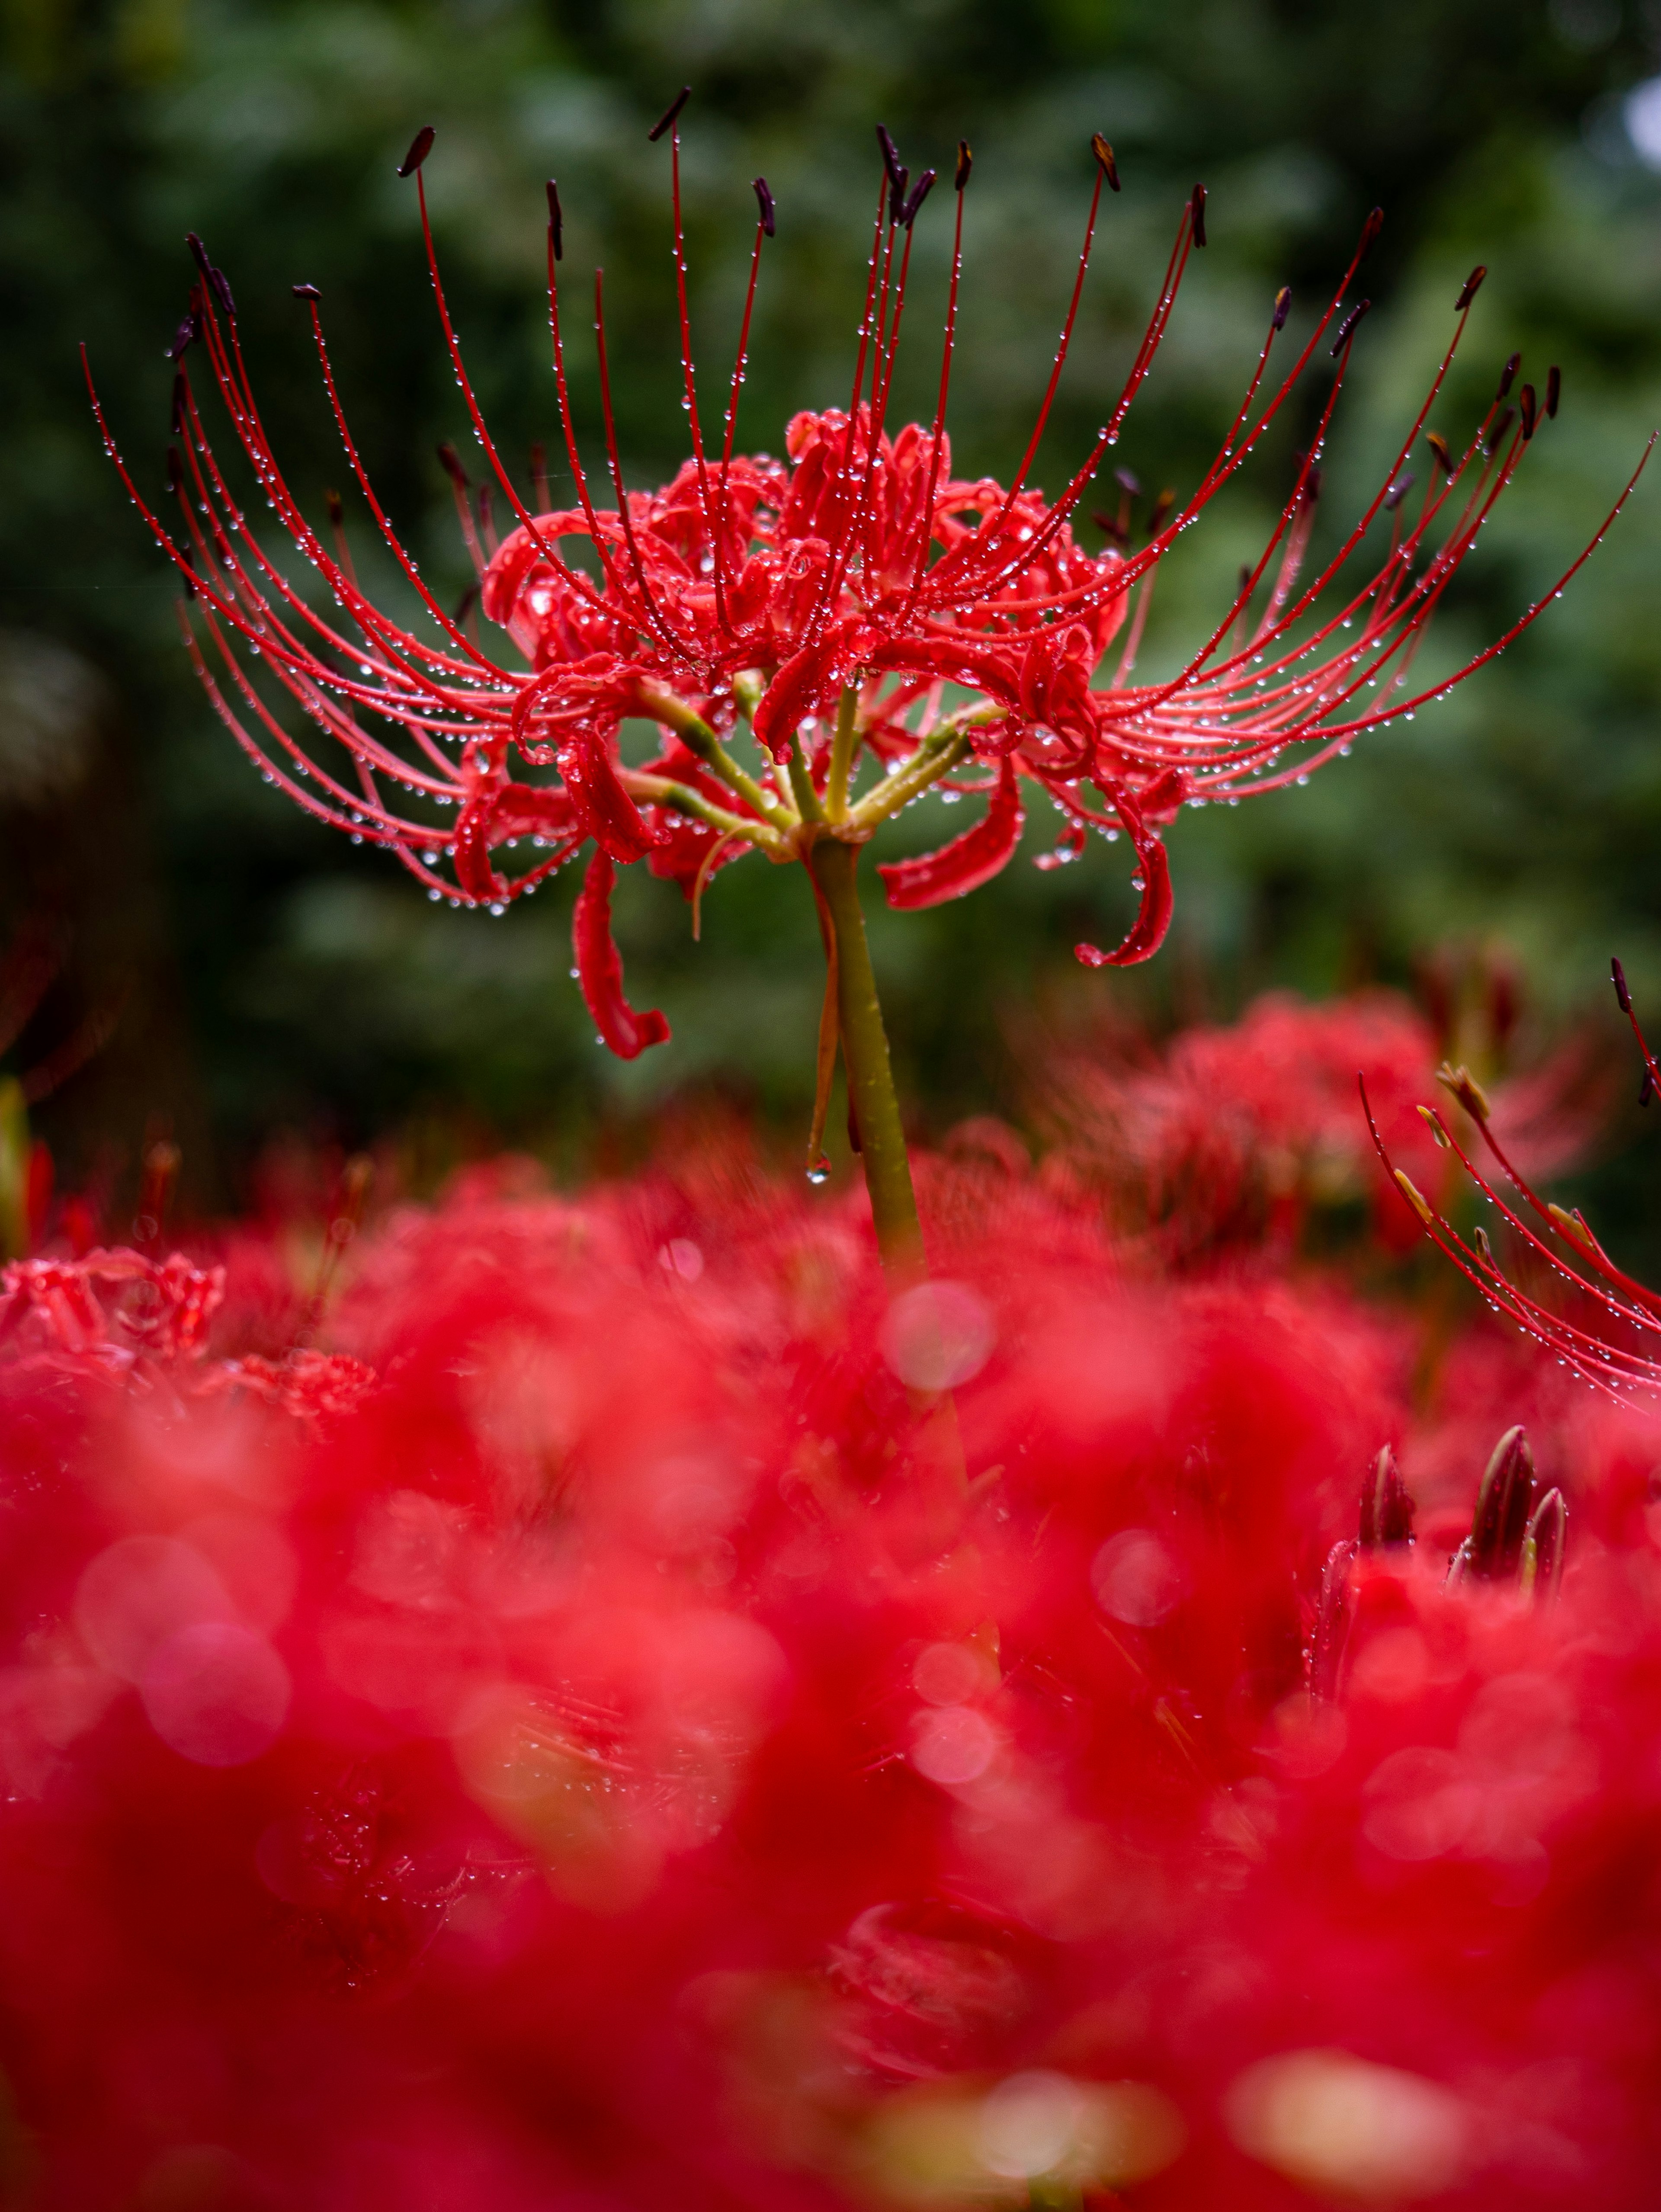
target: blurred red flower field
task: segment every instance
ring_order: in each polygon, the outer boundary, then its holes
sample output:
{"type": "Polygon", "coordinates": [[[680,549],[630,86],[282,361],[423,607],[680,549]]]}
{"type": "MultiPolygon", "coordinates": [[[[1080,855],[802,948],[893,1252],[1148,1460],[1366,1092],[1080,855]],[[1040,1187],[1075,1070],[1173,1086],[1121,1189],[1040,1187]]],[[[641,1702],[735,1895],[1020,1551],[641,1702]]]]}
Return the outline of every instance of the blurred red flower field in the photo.
{"type": "Polygon", "coordinates": [[[1062,1070],[1071,1128],[1036,1165],[1013,1132],[980,1123],[917,1164],[934,1279],[885,1290],[865,1202],[775,1180],[733,1134],[563,1197],[507,1162],[371,1220],[326,1311],[285,1257],[294,1224],[204,1236],[173,1262],[46,1242],[9,1272],[0,1377],[6,1665],[0,1677],[0,2041],[14,2098],[5,2161],[18,2200],[52,2206],[513,2207],[1411,2204],[1642,2206],[1652,2202],[1661,1933],[1661,1612],[1653,1417],[1600,1400],[1532,1347],[1391,1261],[1407,1213],[1317,1075],[1363,1060],[1387,1136],[1419,1176],[1429,1031],[1385,999],[1311,1011],[1282,1000],[1142,1062],[1062,1070]],[[1505,1478],[1566,1494],[1571,1529],[1559,1595],[1504,1566],[1446,1583],[1494,1440],[1521,1421],[1505,1478]],[[1337,1185],[1378,1202],[1379,1229],[1317,1265],[1293,1217],[1337,1185]],[[1418,1512],[1357,1519],[1386,1445],[1418,1512]]]}

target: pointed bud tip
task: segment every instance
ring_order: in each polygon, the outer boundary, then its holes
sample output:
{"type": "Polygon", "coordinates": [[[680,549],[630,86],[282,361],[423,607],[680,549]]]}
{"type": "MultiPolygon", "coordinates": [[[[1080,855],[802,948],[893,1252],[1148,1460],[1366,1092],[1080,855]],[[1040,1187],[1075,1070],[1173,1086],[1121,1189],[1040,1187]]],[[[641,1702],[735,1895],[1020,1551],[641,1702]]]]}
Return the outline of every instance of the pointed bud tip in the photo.
{"type": "Polygon", "coordinates": [[[427,125],[417,131],[402,162],[399,165],[396,173],[401,179],[406,179],[420,170],[435,142],[435,128],[427,125]]]}

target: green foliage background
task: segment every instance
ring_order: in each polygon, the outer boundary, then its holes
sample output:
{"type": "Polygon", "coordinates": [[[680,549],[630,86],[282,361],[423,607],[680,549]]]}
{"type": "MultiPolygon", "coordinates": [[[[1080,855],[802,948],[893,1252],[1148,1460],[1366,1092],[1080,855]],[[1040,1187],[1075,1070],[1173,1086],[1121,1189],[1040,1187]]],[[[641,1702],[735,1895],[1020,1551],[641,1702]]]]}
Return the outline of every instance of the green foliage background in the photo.
{"type": "MultiPolygon", "coordinates": [[[[780,203],[742,421],[746,442],[777,449],[789,411],[844,394],[882,119],[917,168],[973,142],[967,295],[952,424],[959,465],[997,472],[1019,454],[1049,365],[1090,185],[1089,133],[1106,131],[1123,167],[1039,476],[1064,475],[1122,375],[1189,185],[1210,186],[1210,237],[1118,456],[1148,484],[1191,485],[1227,422],[1280,283],[1311,313],[1375,201],[1389,218],[1367,278],[1376,301],[1336,427],[1323,527],[1335,532],[1382,468],[1430,376],[1468,267],[1489,264],[1464,368],[1436,418],[1463,430],[1510,350],[1564,367],[1565,408],[1493,523],[1421,666],[1449,665],[1548,585],[1595,529],[1661,412],[1661,179],[1638,161],[1621,123],[1623,93],[1661,70],[1661,15],[1613,0],[4,0],[0,115],[0,279],[6,295],[0,734],[5,919],[52,917],[67,964],[9,1060],[18,1067],[119,1004],[111,1043],[40,1115],[69,1169],[165,1120],[221,1200],[274,1128],[357,1141],[394,1127],[425,1133],[436,1158],[501,1139],[565,1152],[669,1094],[718,1082],[790,1127],[807,1097],[820,969],[805,885],[754,860],[720,878],[694,948],[679,894],[634,872],[618,900],[632,993],[671,1013],[674,1044],[626,1069],[597,1052],[567,969],[569,885],[501,921],[431,906],[390,861],[308,823],[248,770],[197,692],[175,639],[169,579],[98,448],[75,355],[84,337],[124,447],[159,492],[170,370],[162,357],[189,285],[182,233],[199,230],[234,284],[257,384],[295,486],[311,500],[343,473],[290,283],[316,282],[354,426],[386,503],[431,571],[459,593],[467,577],[435,446],[466,428],[437,340],[411,194],[392,169],[417,124],[439,127],[429,176],[447,279],[475,376],[505,452],[553,431],[540,285],[543,178],[557,174],[569,214],[567,269],[605,262],[626,469],[637,483],[666,474],[684,450],[675,382],[665,163],[644,131],[684,78],[697,339],[712,368],[732,343],[758,169],[780,203]]],[[[1595,998],[1612,946],[1661,1006],[1658,475],[1561,606],[1471,686],[1281,798],[1185,817],[1171,836],[1179,915],[1168,951],[1136,977],[1082,978],[1068,948],[1129,915],[1123,846],[1057,877],[1025,866],[943,914],[874,921],[903,1077],[924,1125],[1019,1104],[1035,1020],[1065,1024],[1110,1000],[1159,1019],[1228,1008],[1272,981],[1318,992],[1371,977],[1399,981],[1448,939],[1512,947],[1542,1033],[1595,998]]],[[[1152,651],[1168,660],[1212,618],[1290,481],[1293,422],[1162,574],[1152,651]]],[[[946,263],[946,215],[922,223],[908,399],[927,407],[946,263]]],[[[895,836],[921,844],[956,822],[920,809],[895,836]]],[[[592,432],[597,397],[585,367],[577,405],[592,432]]]]}

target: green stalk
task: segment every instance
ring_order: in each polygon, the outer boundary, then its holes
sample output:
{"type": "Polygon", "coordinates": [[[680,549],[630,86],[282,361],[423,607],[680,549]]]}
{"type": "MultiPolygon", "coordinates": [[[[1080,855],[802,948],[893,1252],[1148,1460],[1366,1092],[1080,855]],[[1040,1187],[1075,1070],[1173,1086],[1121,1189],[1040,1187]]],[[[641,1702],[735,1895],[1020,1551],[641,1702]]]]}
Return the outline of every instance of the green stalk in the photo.
{"type": "Polygon", "coordinates": [[[806,860],[822,895],[836,945],[838,965],[838,1005],[843,1053],[879,1252],[890,1280],[919,1278],[925,1271],[922,1239],[888,1044],[856,886],[858,847],[823,836],[812,844],[806,860]]]}
{"type": "Polygon", "coordinates": [[[849,783],[857,738],[858,686],[851,684],[844,688],[840,699],[827,781],[826,810],[831,821],[840,821],[847,816],[849,783]]]}

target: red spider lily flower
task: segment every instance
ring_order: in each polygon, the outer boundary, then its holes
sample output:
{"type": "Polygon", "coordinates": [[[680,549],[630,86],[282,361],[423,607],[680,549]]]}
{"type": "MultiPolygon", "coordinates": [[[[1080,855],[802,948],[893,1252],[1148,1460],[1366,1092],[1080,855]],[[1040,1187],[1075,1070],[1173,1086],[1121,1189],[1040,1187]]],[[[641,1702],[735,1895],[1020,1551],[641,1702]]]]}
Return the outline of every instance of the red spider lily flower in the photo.
{"type": "MultiPolygon", "coordinates": [[[[1488,1231],[1477,1225],[1467,1239],[1395,1163],[1373,1116],[1364,1075],[1359,1079],[1363,1107],[1378,1155],[1424,1231],[1481,1291],[1495,1311],[1516,1324],[1585,1379],[1617,1398],[1661,1392],[1661,1360],[1653,1349],[1661,1334],[1661,1297],[1614,1263],[1582,1215],[1539,1197],[1495,1131],[1492,1102],[1466,1068],[1444,1066],[1438,1077],[1477,1133],[1477,1151],[1491,1159],[1499,1174],[1485,1170],[1436,1109],[1421,1104],[1418,1110],[1440,1146],[1453,1155],[1513,1236],[1520,1256],[1560,1292],[1550,1304],[1514,1279],[1499,1263],[1488,1231]]],[[[1631,1025],[1644,1066],[1639,1103],[1647,1105],[1661,1087],[1661,1073],[1640,1026],[1621,963],[1615,958],[1611,971],[1618,1004],[1631,1025]]]]}
{"type": "Polygon", "coordinates": [[[489,497],[446,452],[483,613],[517,647],[523,665],[487,653],[426,586],[373,490],[340,403],[313,286],[300,285],[353,477],[423,613],[412,629],[380,607],[359,584],[339,522],[326,543],[291,495],[266,436],[244,359],[229,284],[192,238],[199,273],[179,341],[171,477],[184,521],[173,533],[143,511],[187,582],[186,642],[215,705],[261,770],[313,814],[392,851],[432,895],[501,911],[588,845],[597,874],[578,922],[584,986],[605,1042],[626,1057],[668,1036],[666,1024],[628,1009],[615,957],[599,952],[609,865],[643,859],[695,898],[713,872],[751,851],[802,860],[827,840],[856,847],[930,786],[987,793],[987,821],[936,854],[882,871],[893,905],[927,906],[975,889],[1010,859],[1021,831],[1020,783],[1039,787],[1068,817],[1053,863],[1074,857],[1089,830],[1128,835],[1138,863],[1139,918],[1116,949],[1077,948],[1092,966],[1145,960],[1163,939],[1172,902],[1162,832],[1181,807],[1281,787],[1480,667],[1536,617],[1544,598],[1457,675],[1415,692],[1409,669],[1427,623],[1543,419],[1527,386],[1518,411],[1501,391],[1460,453],[1426,427],[1469,314],[1481,271],[1460,292],[1455,334],[1386,478],[1330,559],[1305,580],[1323,447],[1367,301],[1346,302],[1382,217],[1370,217],[1342,284],[1281,374],[1269,371],[1289,311],[1282,292],[1228,436],[1189,496],[1155,503],[1144,544],[1133,545],[1129,489],[1103,552],[1087,552],[1074,534],[1081,500],[1121,434],[1205,231],[1202,188],[1185,204],[1149,325],[1108,421],[1056,498],[1031,480],[1077,319],[1104,185],[1119,189],[1112,149],[1097,139],[1095,189],[1056,358],[1022,460],[1009,484],[954,476],[946,421],[961,277],[963,201],[972,161],[961,147],[939,400],[928,426],[888,422],[916,223],[935,174],[911,180],[886,134],[870,270],[848,407],[794,418],[780,461],[735,451],[736,421],[763,251],[776,211],[763,179],[739,350],[716,436],[705,431],[688,330],[677,114],[669,118],[675,261],[691,457],[660,491],[625,489],[613,430],[600,279],[594,301],[612,504],[593,496],[574,436],[561,325],[562,206],[550,184],[546,269],[554,379],[575,502],[533,514],[515,489],[477,405],[444,298],[421,179],[431,131],[410,149],[444,337],[477,436],[514,525],[499,542],[489,497]],[[1338,364],[1308,453],[1267,545],[1214,631],[1165,682],[1133,681],[1158,562],[1257,446],[1323,345],[1338,364]],[[186,363],[198,341],[236,441],[277,519],[333,602],[313,605],[264,549],[216,457],[186,363]],[[640,769],[621,763],[618,732],[629,716],[659,724],[662,752],[640,769]],[[1406,507],[1408,458],[1422,438],[1437,461],[1416,515],[1406,507]],[[274,685],[328,743],[303,744],[266,695],[274,685]],[[1390,532],[1360,583],[1344,580],[1378,522],[1390,532]],[[761,747],[753,771],[732,746],[745,731],[761,747]]]}

